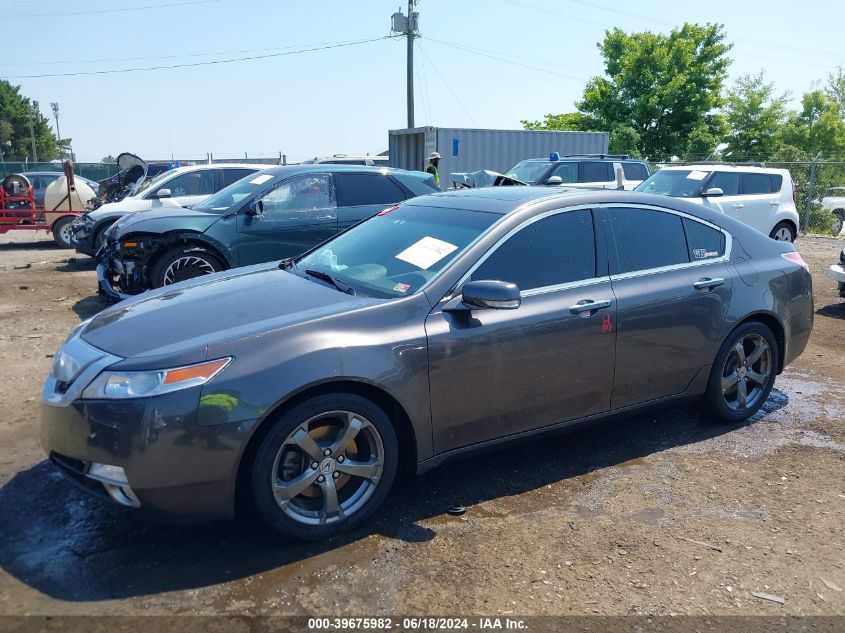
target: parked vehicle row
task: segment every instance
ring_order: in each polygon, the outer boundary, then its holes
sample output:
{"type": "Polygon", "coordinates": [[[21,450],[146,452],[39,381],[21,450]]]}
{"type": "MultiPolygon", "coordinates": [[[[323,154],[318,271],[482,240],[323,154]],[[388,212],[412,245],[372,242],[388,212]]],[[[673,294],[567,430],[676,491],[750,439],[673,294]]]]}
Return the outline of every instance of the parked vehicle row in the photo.
{"type": "MultiPolygon", "coordinates": [[[[792,244],[776,241],[721,212],[687,200],[635,192],[534,187],[485,188],[410,197],[430,185],[419,175],[361,167],[303,166],[266,170],[224,189],[182,217],[196,223],[192,235],[171,236],[176,210],[138,212],[114,225],[105,248],[121,283],[148,284],[149,254],[237,241],[276,261],[283,247],[306,252],[286,259],[182,281],[127,299],[79,325],[59,350],[43,392],[43,444],[57,468],[88,491],[145,512],[196,519],[232,517],[237,506],[252,505],[271,528],[301,538],[324,539],[362,523],[385,499],[402,464],[421,473],[455,457],[603,417],[689,398],[704,399],[714,415],[729,422],[743,421],[761,408],[783,368],[803,352],[813,324],[812,278],[792,244]],[[372,216],[373,190],[401,189],[404,201],[378,199],[381,210],[372,216]],[[309,250],[308,242],[330,238],[309,250]]],[[[217,256],[242,257],[239,245],[217,256]]]]}

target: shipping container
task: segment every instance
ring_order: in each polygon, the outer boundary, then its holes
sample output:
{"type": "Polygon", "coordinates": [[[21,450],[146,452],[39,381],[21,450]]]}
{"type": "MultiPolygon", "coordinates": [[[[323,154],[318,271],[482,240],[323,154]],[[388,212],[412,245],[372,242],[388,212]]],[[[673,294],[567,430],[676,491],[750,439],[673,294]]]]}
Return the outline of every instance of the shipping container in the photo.
{"type": "Polygon", "coordinates": [[[389,166],[411,170],[424,170],[430,152],[437,151],[442,157],[438,166],[442,189],[451,188],[450,173],[475,171],[485,169],[502,173],[523,159],[548,157],[552,152],[558,152],[562,156],[568,154],[604,154],[608,152],[609,132],[510,130],[443,128],[427,126],[389,131],[389,166]]]}

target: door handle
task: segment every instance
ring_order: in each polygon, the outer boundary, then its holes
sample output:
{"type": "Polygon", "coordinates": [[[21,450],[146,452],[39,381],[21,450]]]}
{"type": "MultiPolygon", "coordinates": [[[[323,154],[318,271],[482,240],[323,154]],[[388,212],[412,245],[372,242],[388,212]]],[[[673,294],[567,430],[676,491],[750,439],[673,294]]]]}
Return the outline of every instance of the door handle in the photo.
{"type": "Polygon", "coordinates": [[[610,300],[600,300],[596,301],[592,300],[582,300],[582,301],[569,307],[569,311],[574,314],[578,314],[587,312],[591,312],[608,307],[612,304],[610,300]]]}
{"type": "Polygon", "coordinates": [[[724,284],[726,280],[723,278],[703,278],[693,283],[693,287],[698,290],[705,289],[711,289],[724,284]]]}
{"type": "Polygon", "coordinates": [[[779,206],[780,202],[778,201],[770,201],[770,206],[777,207],[779,206]]]}
{"type": "Polygon", "coordinates": [[[733,208],[738,209],[740,209],[744,207],[744,204],[742,203],[733,203],[733,208]]]}

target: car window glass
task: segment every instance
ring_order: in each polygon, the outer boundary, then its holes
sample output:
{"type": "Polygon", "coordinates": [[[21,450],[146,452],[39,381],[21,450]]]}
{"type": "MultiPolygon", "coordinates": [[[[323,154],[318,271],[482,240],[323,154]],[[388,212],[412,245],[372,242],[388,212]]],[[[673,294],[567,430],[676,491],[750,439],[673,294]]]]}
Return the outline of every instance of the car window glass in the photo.
{"type": "Polygon", "coordinates": [[[389,204],[404,200],[406,196],[401,188],[388,177],[381,174],[357,174],[339,173],[335,175],[339,194],[339,206],[351,206],[389,204]]]}
{"type": "Polygon", "coordinates": [[[221,188],[226,187],[251,174],[255,173],[256,169],[248,169],[228,168],[222,170],[222,184],[221,188]]]}
{"type": "Polygon", "coordinates": [[[585,183],[590,182],[602,182],[612,180],[611,171],[611,164],[607,162],[591,161],[584,161],[580,163],[580,175],[579,182],[585,183]]]}
{"type": "Polygon", "coordinates": [[[772,193],[772,184],[770,176],[767,174],[746,173],[742,175],[742,194],[748,195],[772,193]]]}
{"type": "Polygon", "coordinates": [[[646,180],[649,176],[648,168],[643,163],[635,162],[622,162],[623,173],[625,178],[629,180],[646,180]]]}
{"type": "Polygon", "coordinates": [[[561,213],[533,222],[510,237],[493,252],[472,274],[472,280],[496,280],[516,283],[521,290],[525,290],[593,278],[596,271],[596,254],[592,213],[587,209],[561,213]]]}
{"type": "Polygon", "coordinates": [[[336,207],[334,190],[330,175],[324,173],[297,176],[284,181],[277,187],[260,198],[263,208],[262,212],[258,219],[264,222],[294,222],[308,219],[317,221],[336,217],[336,207]]]}
{"type": "Polygon", "coordinates": [[[621,273],[655,268],[689,262],[686,240],[680,216],[655,210],[632,208],[619,208],[615,207],[608,210],[611,222],[621,273]]]}
{"type": "Polygon", "coordinates": [[[557,176],[561,178],[563,183],[574,183],[578,182],[578,162],[563,162],[556,166],[549,176],[557,176]]]}
{"type": "Polygon", "coordinates": [[[725,238],[722,232],[696,221],[684,217],[683,224],[686,235],[688,250],[688,254],[691,261],[697,261],[721,257],[724,255],[725,243],[725,238]]]}
{"type": "Polygon", "coordinates": [[[721,188],[725,196],[736,195],[739,193],[739,186],[740,178],[738,173],[716,173],[713,177],[708,185],[708,188],[721,188]]]}
{"type": "Polygon", "coordinates": [[[772,183],[772,192],[779,192],[782,186],[783,178],[781,175],[775,174],[770,174],[770,178],[772,183]]]}
{"type": "Polygon", "coordinates": [[[210,169],[204,169],[182,174],[162,184],[156,191],[157,192],[163,189],[169,189],[173,197],[204,195],[209,195],[214,193],[214,172],[210,169]]]}

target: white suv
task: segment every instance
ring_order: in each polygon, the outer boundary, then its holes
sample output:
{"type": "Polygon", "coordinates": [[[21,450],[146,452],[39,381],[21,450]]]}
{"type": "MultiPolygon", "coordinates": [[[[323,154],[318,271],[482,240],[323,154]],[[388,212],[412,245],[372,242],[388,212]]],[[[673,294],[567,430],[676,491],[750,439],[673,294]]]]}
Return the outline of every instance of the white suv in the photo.
{"type": "Polygon", "coordinates": [[[845,186],[838,186],[829,188],[820,202],[822,207],[832,212],[835,217],[832,228],[834,235],[839,235],[843,230],[843,224],[845,224],[845,186]]]}
{"type": "Polygon", "coordinates": [[[789,171],[785,169],[737,166],[713,164],[703,165],[670,166],[662,168],[637,187],[635,191],[685,198],[713,208],[752,227],[776,240],[793,242],[797,234],[800,219],[794,201],[795,187],[789,171]]]}

